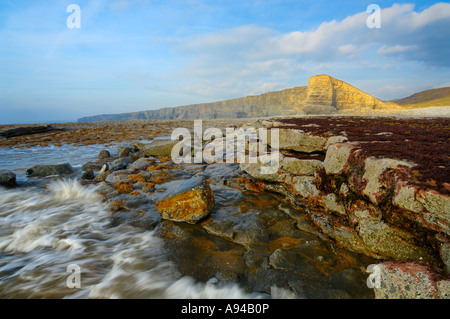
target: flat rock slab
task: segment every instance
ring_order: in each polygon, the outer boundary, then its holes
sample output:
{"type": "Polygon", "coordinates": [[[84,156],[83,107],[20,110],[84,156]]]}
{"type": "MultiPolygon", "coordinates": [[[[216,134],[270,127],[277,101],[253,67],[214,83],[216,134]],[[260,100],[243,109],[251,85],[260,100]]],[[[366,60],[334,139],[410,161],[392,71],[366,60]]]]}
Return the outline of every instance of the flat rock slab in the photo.
{"type": "Polygon", "coordinates": [[[42,177],[54,175],[66,175],[74,173],[74,171],[72,167],[69,163],[62,163],[64,164],[48,165],[38,165],[34,166],[26,171],[26,175],[29,177],[42,177]]]}
{"type": "Polygon", "coordinates": [[[0,132],[0,136],[5,137],[3,138],[8,138],[25,135],[37,134],[49,132],[57,130],[57,131],[61,131],[63,129],[57,129],[49,125],[45,126],[41,126],[25,127],[20,127],[7,130],[0,132]]]}
{"type": "Polygon", "coordinates": [[[156,205],[162,219],[166,219],[176,221],[182,221],[190,223],[195,223],[202,219],[210,213],[214,206],[214,197],[211,189],[204,176],[194,177],[190,179],[181,181],[178,183],[171,184],[169,188],[162,194],[156,205]]]}
{"type": "Polygon", "coordinates": [[[172,148],[180,141],[166,140],[154,140],[154,141],[150,143],[145,145],[140,151],[140,155],[143,156],[166,157],[171,157],[172,148]]]}

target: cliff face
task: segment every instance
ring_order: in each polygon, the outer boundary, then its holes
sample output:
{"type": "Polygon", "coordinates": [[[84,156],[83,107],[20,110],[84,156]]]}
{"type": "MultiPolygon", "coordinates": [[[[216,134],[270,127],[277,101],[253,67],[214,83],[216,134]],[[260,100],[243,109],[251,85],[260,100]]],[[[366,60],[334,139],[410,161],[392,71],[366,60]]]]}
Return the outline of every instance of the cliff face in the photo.
{"type": "Polygon", "coordinates": [[[369,111],[395,108],[402,108],[394,103],[386,103],[344,82],[327,75],[317,75],[310,78],[308,87],[298,87],[252,96],[216,102],[190,105],[171,108],[119,114],[109,114],[80,118],[79,122],[145,119],[203,119],[260,117],[309,114],[325,114],[345,112],[358,113],[365,113],[369,111]]]}
{"type": "Polygon", "coordinates": [[[397,109],[402,108],[394,103],[386,103],[362,91],[351,85],[327,75],[318,75],[310,78],[307,93],[307,97],[303,104],[303,111],[307,114],[316,114],[339,113],[345,112],[348,113],[363,113],[374,110],[397,109]]]}

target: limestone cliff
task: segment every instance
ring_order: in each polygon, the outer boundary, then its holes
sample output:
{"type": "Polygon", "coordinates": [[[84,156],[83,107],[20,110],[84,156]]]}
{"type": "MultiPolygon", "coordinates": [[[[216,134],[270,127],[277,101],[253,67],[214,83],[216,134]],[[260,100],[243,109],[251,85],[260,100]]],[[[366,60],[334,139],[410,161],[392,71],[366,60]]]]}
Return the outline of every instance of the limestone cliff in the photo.
{"type": "Polygon", "coordinates": [[[117,114],[106,114],[88,117],[80,118],[78,122],[108,121],[144,119],[201,119],[234,118],[261,117],[283,115],[293,115],[301,113],[302,107],[302,103],[306,96],[307,87],[295,87],[279,91],[269,92],[264,94],[209,103],[196,104],[155,110],[117,114]]]}
{"type": "Polygon", "coordinates": [[[307,97],[303,104],[303,111],[307,114],[347,113],[364,113],[367,111],[389,109],[397,109],[402,108],[394,103],[386,103],[358,89],[351,85],[327,75],[317,75],[310,78],[307,93],[307,97]]]}
{"type": "Polygon", "coordinates": [[[116,114],[109,114],[80,118],[79,122],[148,119],[205,119],[228,118],[243,118],[309,114],[352,113],[365,113],[372,111],[402,108],[398,105],[390,102],[384,102],[344,82],[327,75],[317,75],[310,78],[308,87],[296,87],[279,91],[269,92],[264,94],[216,102],[197,104],[154,110],[116,114]]]}

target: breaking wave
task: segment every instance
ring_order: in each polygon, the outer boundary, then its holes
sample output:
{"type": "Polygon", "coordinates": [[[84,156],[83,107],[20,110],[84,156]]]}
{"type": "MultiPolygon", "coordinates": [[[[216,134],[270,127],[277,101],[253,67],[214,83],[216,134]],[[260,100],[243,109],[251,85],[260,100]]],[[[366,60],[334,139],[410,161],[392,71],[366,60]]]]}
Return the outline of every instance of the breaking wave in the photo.
{"type": "Polygon", "coordinates": [[[112,226],[109,217],[109,209],[96,192],[94,188],[84,187],[75,180],[57,180],[49,183],[46,188],[0,189],[0,298],[194,298],[259,298],[263,295],[247,293],[237,284],[219,284],[213,279],[206,283],[200,283],[189,277],[182,277],[172,263],[167,260],[163,250],[161,241],[152,232],[126,225],[112,226]],[[80,268],[80,288],[67,288],[67,267],[72,264],[77,264],[80,268]]]}

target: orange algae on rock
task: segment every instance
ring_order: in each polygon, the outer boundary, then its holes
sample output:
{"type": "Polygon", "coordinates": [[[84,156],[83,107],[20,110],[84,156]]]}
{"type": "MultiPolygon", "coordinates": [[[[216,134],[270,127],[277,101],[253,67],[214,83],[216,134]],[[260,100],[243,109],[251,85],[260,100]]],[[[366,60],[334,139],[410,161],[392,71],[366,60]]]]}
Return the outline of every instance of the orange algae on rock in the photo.
{"type": "Polygon", "coordinates": [[[177,221],[184,221],[190,223],[196,223],[210,213],[214,206],[214,199],[212,191],[209,185],[204,177],[196,177],[176,184],[170,188],[163,194],[163,198],[159,200],[156,206],[162,218],[177,221]]]}
{"type": "Polygon", "coordinates": [[[132,186],[132,182],[128,181],[124,182],[125,181],[118,181],[114,186],[114,187],[120,195],[121,194],[129,194],[133,192],[134,190],[132,186]]]}

